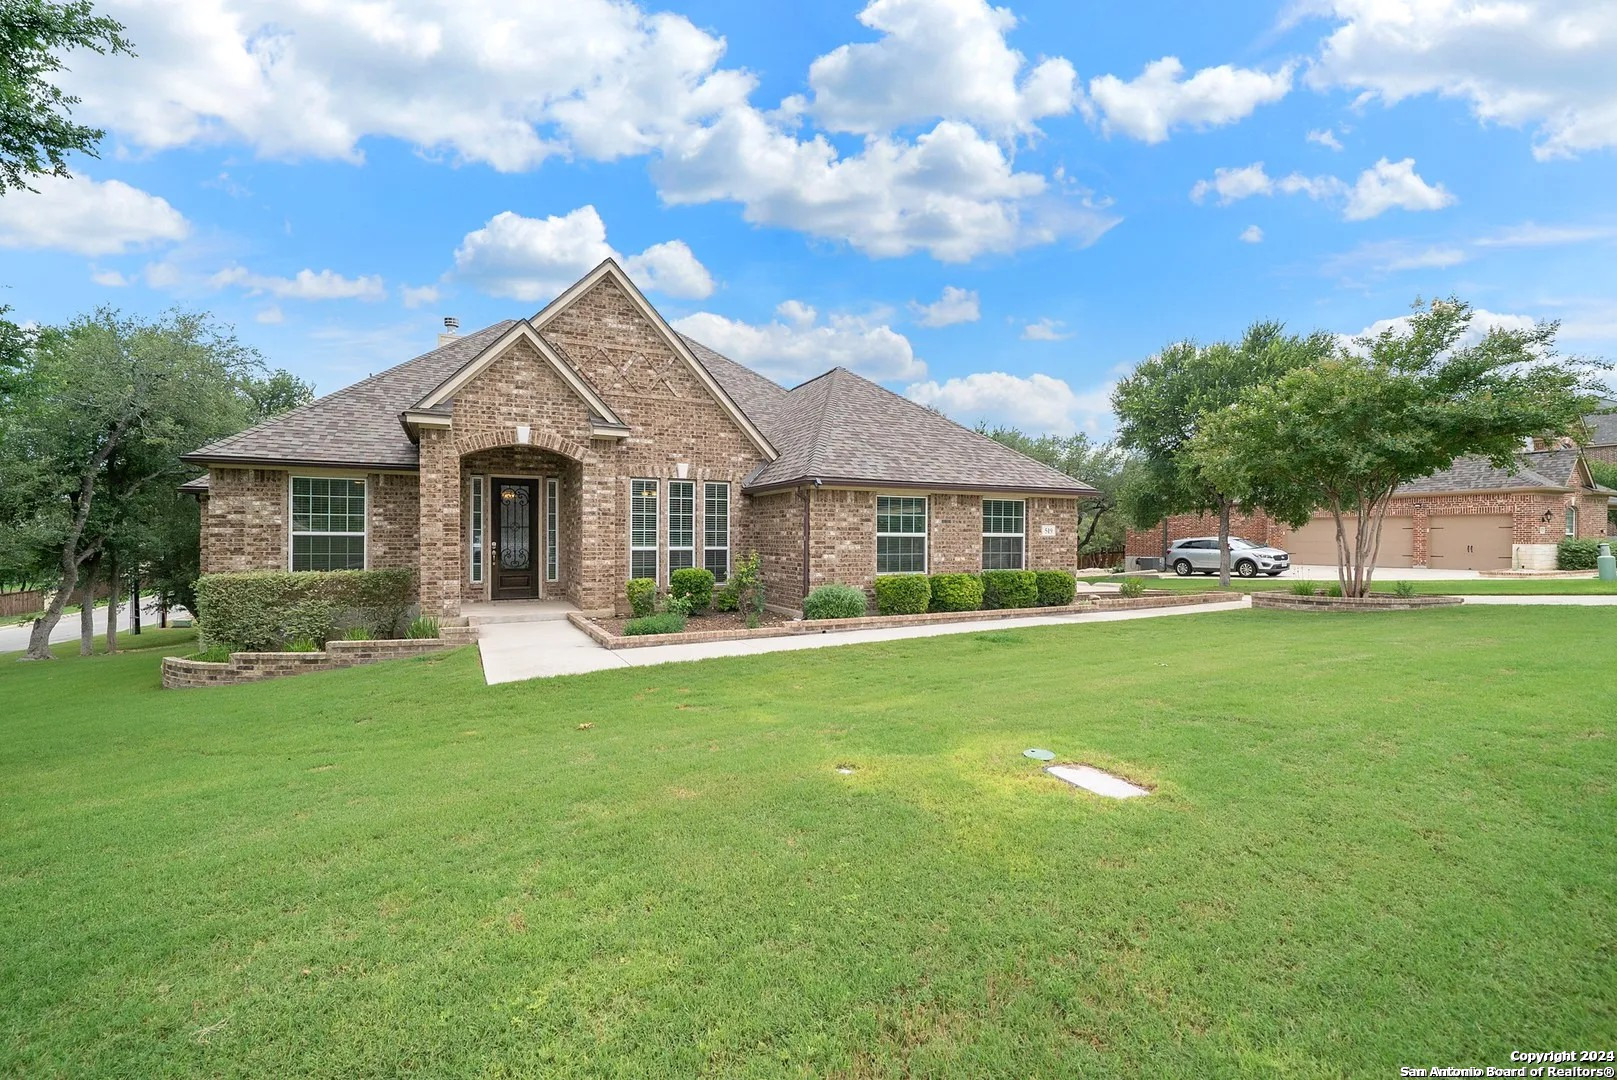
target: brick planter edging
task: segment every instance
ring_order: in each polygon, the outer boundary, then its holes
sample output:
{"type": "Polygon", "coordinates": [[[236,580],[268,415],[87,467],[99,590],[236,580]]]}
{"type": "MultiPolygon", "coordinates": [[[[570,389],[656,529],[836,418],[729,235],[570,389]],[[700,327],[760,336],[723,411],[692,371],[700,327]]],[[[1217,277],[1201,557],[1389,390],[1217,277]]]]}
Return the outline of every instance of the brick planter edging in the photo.
{"type": "Polygon", "coordinates": [[[361,641],[331,641],[322,652],[233,652],[227,662],[202,661],[178,657],[165,657],[162,662],[162,686],[167,689],[175,689],[240,684],[322,670],[333,670],[386,660],[446,651],[471,642],[476,638],[454,633],[437,639],[396,639],[361,641]]]}
{"type": "Polygon", "coordinates": [[[1460,605],[1464,599],[1457,596],[1432,596],[1400,597],[1394,596],[1346,597],[1305,596],[1256,592],[1252,594],[1252,607],[1280,610],[1349,611],[1400,611],[1460,605]]]}
{"type": "Polygon", "coordinates": [[[901,615],[877,615],[846,619],[799,620],[781,626],[717,631],[702,631],[626,637],[614,636],[588,618],[576,612],[568,612],[569,621],[606,649],[620,649],[664,645],[713,642],[841,631],[1019,618],[1106,611],[1188,606],[1232,601],[1241,597],[1217,593],[1165,593],[1136,598],[1089,597],[1070,605],[901,615]]]}

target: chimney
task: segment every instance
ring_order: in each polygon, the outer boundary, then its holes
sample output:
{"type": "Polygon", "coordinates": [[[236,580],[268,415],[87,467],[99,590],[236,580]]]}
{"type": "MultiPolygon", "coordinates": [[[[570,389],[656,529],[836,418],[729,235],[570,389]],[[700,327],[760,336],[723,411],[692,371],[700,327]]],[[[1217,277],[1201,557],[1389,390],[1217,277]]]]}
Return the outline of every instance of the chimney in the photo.
{"type": "Polygon", "coordinates": [[[438,334],[437,345],[441,347],[459,338],[459,319],[454,316],[446,316],[443,320],[444,330],[438,334]]]}

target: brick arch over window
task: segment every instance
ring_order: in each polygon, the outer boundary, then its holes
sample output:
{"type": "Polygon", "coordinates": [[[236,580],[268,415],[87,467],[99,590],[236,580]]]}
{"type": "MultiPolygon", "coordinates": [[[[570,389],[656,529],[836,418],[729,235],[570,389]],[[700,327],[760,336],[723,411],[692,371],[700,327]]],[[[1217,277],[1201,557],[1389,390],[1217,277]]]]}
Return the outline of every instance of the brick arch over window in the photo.
{"type": "Polygon", "coordinates": [[[586,451],[583,446],[546,432],[532,431],[527,442],[518,441],[514,428],[466,434],[453,443],[453,452],[457,458],[487,450],[504,447],[522,447],[550,451],[580,463],[585,459],[586,451]]]}

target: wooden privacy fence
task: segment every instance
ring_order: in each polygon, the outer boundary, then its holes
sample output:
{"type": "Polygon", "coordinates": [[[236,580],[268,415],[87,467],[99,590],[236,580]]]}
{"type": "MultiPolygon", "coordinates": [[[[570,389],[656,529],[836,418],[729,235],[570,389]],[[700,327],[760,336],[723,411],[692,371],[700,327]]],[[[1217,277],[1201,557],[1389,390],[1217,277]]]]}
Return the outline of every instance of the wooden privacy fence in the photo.
{"type": "Polygon", "coordinates": [[[1124,554],[1122,550],[1115,551],[1080,553],[1078,557],[1077,569],[1110,568],[1122,564],[1124,560],[1124,554]]]}
{"type": "Polygon", "coordinates": [[[28,614],[42,610],[44,605],[42,592],[38,590],[30,590],[18,592],[0,593],[0,617],[8,617],[28,614]]]}

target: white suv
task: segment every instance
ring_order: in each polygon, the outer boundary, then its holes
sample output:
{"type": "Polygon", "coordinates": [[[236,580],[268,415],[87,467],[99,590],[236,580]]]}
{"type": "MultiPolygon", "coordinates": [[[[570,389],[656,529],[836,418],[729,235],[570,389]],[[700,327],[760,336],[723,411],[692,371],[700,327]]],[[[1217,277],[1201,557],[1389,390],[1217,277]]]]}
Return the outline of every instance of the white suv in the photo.
{"type": "MultiPolygon", "coordinates": [[[[1261,573],[1274,578],[1289,568],[1289,554],[1281,549],[1258,545],[1237,536],[1229,539],[1231,569],[1240,576],[1250,578],[1261,573]]],[[[1188,576],[1195,572],[1213,574],[1219,572],[1220,554],[1217,536],[1182,539],[1174,542],[1168,551],[1167,566],[1180,576],[1188,576]]]]}

